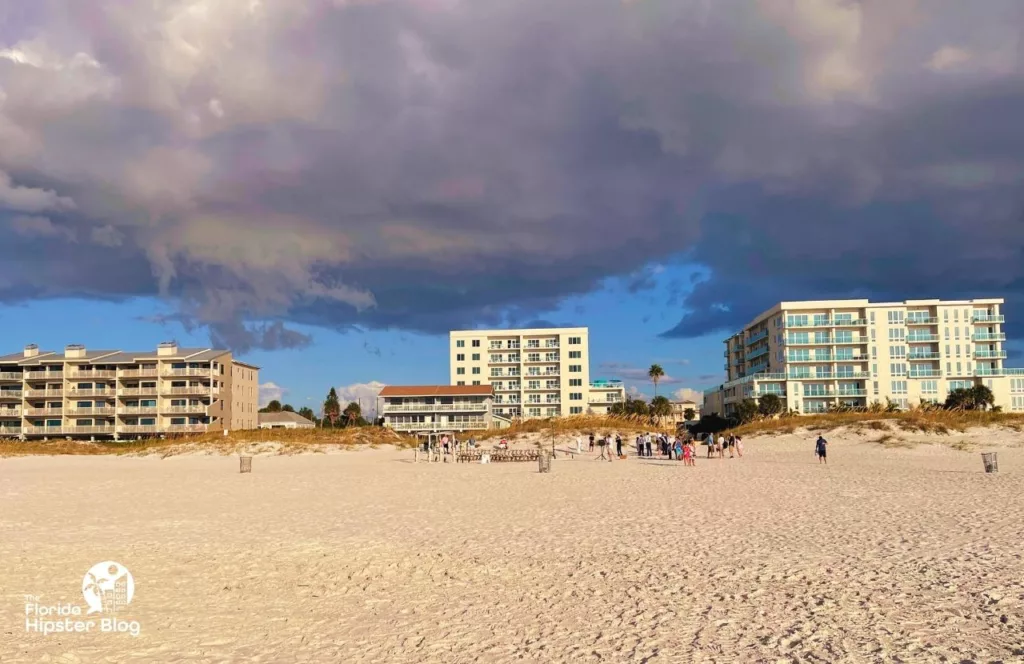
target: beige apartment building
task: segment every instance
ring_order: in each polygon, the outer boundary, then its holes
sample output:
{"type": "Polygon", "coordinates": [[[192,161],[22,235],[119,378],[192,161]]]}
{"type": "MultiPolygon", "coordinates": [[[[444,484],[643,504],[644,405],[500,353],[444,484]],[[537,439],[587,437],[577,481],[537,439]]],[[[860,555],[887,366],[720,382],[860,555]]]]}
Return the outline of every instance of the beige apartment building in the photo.
{"type": "Polygon", "coordinates": [[[626,398],[622,381],[591,380],[589,357],[589,330],[585,327],[570,328],[487,330],[463,330],[450,332],[450,383],[455,386],[492,386],[494,391],[494,414],[502,417],[524,419],[606,412],[611,405],[626,398]]]}
{"type": "Polygon", "coordinates": [[[390,385],[383,388],[377,397],[381,400],[380,410],[384,425],[398,431],[420,435],[436,433],[452,433],[508,427],[510,420],[493,414],[494,392],[490,385],[462,386],[437,385],[419,386],[400,386],[390,385]]]}
{"type": "Polygon", "coordinates": [[[1024,411],[1024,369],[1005,368],[1002,298],[955,301],[923,300],[876,304],[865,300],[782,302],[757,317],[740,332],[726,340],[724,354],[728,381],[706,392],[704,413],[732,414],[738,402],[776,393],[789,409],[805,414],[824,412],[834,403],[862,407],[889,399],[905,409],[923,402],[943,402],[951,390],[985,384],[992,390],[997,405],[1008,411],[1024,411]]]}
{"type": "Polygon", "coordinates": [[[229,350],[181,348],[174,342],[161,343],[154,352],[127,352],[112,350],[89,350],[80,345],[68,345],[62,353],[41,350],[35,345],[26,346],[22,352],[0,357],[0,436],[24,439],[51,437],[102,438],[124,439],[157,435],[257,428],[258,424],[258,367],[234,360],[229,350]]]}

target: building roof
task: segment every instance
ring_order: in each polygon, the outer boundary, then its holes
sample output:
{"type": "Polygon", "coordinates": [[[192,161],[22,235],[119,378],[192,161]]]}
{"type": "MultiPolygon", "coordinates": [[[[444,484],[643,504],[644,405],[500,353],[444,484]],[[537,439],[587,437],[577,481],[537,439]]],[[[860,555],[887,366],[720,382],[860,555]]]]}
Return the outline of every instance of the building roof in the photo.
{"type": "Polygon", "coordinates": [[[489,396],[493,394],[493,388],[489,385],[467,386],[433,385],[425,385],[403,386],[390,385],[383,388],[378,395],[383,397],[404,396],[489,396]]]}
{"type": "MultiPolygon", "coordinates": [[[[178,348],[174,355],[160,355],[155,351],[86,350],[82,357],[67,358],[66,353],[40,350],[34,357],[25,357],[23,352],[0,356],[0,363],[16,363],[23,366],[32,366],[44,363],[75,361],[101,361],[106,364],[130,364],[142,361],[155,361],[159,360],[205,362],[211,361],[231,352],[226,349],[194,348],[178,348]]],[[[232,360],[252,369],[260,369],[257,366],[232,360]]]]}
{"type": "Polygon", "coordinates": [[[556,327],[534,328],[490,329],[450,330],[450,337],[461,336],[550,336],[558,334],[588,334],[589,327],[556,327]]]}
{"type": "Polygon", "coordinates": [[[263,424],[294,423],[298,424],[313,425],[316,423],[294,412],[284,411],[278,412],[264,412],[258,413],[258,423],[263,424]]]}

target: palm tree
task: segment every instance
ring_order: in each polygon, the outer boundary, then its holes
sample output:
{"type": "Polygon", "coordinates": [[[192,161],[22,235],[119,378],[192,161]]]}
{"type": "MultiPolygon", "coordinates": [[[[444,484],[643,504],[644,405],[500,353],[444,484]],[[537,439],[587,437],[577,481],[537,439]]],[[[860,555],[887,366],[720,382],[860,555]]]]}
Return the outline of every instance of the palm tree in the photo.
{"type": "Polygon", "coordinates": [[[688,421],[692,421],[695,417],[696,413],[695,409],[691,408],[686,408],[683,413],[684,417],[684,420],[688,421]]]}
{"type": "Polygon", "coordinates": [[[655,397],[657,397],[657,386],[660,379],[664,377],[665,373],[662,367],[658,364],[652,364],[649,369],[648,374],[654,386],[655,397]]]}

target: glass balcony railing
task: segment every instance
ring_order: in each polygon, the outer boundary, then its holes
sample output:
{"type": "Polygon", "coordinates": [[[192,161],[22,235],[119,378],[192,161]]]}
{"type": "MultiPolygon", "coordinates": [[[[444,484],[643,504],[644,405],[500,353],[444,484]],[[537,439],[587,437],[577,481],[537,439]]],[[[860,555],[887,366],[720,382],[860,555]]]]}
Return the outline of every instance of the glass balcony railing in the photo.
{"type": "Polygon", "coordinates": [[[999,368],[986,368],[979,367],[975,369],[975,375],[980,376],[999,376],[1004,375],[1004,370],[999,368]]]}
{"type": "Polygon", "coordinates": [[[974,357],[980,359],[1005,359],[1007,355],[1006,351],[996,350],[974,350],[974,357]]]}
{"type": "Polygon", "coordinates": [[[936,342],[940,340],[938,334],[911,334],[906,336],[906,342],[911,343],[936,342]]]}
{"type": "Polygon", "coordinates": [[[1003,370],[1005,375],[1012,376],[1024,376],[1024,368],[1004,368],[1003,370]]]}
{"type": "Polygon", "coordinates": [[[1006,318],[1002,315],[992,315],[984,313],[979,314],[974,314],[972,321],[975,323],[1004,323],[1006,318]]]}
{"type": "Polygon", "coordinates": [[[1005,333],[975,333],[972,338],[975,341],[1005,341],[1006,337],[1005,333]]]}
{"type": "Polygon", "coordinates": [[[939,319],[936,317],[916,317],[910,318],[909,316],[906,320],[906,326],[931,325],[935,325],[939,323],[939,319]]]}
{"type": "Polygon", "coordinates": [[[913,361],[941,359],[941,354],[938,352],[926,352],[922,353],[921,352],[917,353],[912,353],[907,356],[909,360],[913,361]]]}
{"type": "Polygon", "coordinates": [[[914,370],[916,371],[911,371],[906,375],[911,378],[935,378],[941,376],[941,371],[937,370],[914,370]]]}
{"type": "Polygon", "coordinates": [[[756,350],[748,352],[746,356],[746,360],[751,360],[765,355],[769,352],[769,348],[766,346],[756,350]]]}
{"type": "Polygon", "coordinates": [[[769,334],[768,330],[763,330],[751,336],[746,340],[745,344],[749,346],[763,339],[767,338],[769,334]]]}

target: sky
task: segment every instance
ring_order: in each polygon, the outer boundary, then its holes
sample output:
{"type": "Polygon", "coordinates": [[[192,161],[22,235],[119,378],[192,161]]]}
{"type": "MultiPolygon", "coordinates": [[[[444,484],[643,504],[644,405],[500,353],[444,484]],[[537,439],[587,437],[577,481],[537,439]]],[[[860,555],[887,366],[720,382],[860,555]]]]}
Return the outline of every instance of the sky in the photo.
{"type": "Polygon", "coordinates": [[[0,313],[7,346],[152,348],[161,340],[226,347],[262,367],[263,399],[278,397],[297,406],[319,403],[332,385],[345,397],[369,397],[380,383],[446,382],[448,329],[561,323],[591,327],[592,376],[624,378],[634,393],[652,394],[644,368],[657,361],[667,372],[661,391],[682,395],[722,380],[722,338],[780,300],[858,297],[877,299],[1005,297],[1010,337],[1024,338],[1024,6],[1016,0],[483,0],[42,0],[0,4],[0,313]]]}

